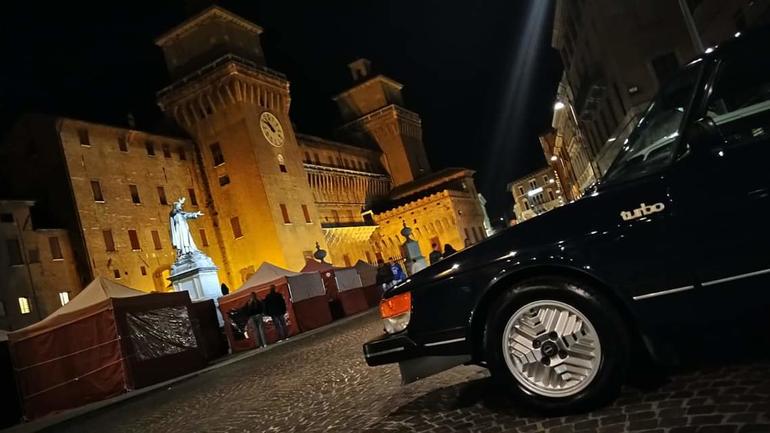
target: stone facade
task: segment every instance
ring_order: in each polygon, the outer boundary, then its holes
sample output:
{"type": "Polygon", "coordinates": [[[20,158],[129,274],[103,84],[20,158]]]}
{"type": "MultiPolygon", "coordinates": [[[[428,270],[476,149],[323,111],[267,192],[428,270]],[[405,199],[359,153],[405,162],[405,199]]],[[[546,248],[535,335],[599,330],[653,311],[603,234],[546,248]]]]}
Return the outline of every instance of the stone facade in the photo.
{"type": "Polygon", "coordinates": [[[187,133],[160,134],[66,118],[29,115],[20,120],[0,150],[0,172],[16,196],[35,197],[44,211],[72,236],[72,251],[81,287],[97,275],[119,280],[128,286],[147,291],[170,290],[168,276],[175,257],[168,234],[170,204],[180,197],[186,197],[185,210],[203,212],[205,216],[190,223],[196,245],[219,266],[219,278],[233,289],[239,287],[263,261],[299,271],[317,246],[328,251],[330,262],[339,266],[354,265],[359,259],[374,264],[378,258],[401,258],[399,232],[406,221],[413,229],[424,255],[429,252],[432,238],[458,248],[484,239],[484,215],[470,170],[449,169],[431,173],[422,139],[420,116],[403,107],[400,84],[382,75],[371,76],[370,62],[362,59],[350,65],[354,81],[352,88],[335,97],[344,122],[339,131],[343,142],[297,133],[290,118],[290,84],[285,76],[266,67],[259,40],[263,29],[215,5],[196,15],[155,41],[163,50],[173,82],[157,94],[162,111],[187,133]]]}
{"type": "Polygon", "coordinates": [[[512,193],[514,201],[514,212],[517,222],[521,222],[530,219],[555,208],[564,205],[566,202],[562,187],[562,183],[556,171],[550,167],[546,167],[522,177],[508,184],[508,190],[512,193]]]}
{"type": "Polygon", "coordinates": [[[31,324],[45,317],[78,294],[81,288],[75,265],[75,261],[67,231],[62,229],[46,229],[35,226],[30,210],[35,203],[31,201],[0,201],[0,283],[0,329],[15,330],[31,324]]]}

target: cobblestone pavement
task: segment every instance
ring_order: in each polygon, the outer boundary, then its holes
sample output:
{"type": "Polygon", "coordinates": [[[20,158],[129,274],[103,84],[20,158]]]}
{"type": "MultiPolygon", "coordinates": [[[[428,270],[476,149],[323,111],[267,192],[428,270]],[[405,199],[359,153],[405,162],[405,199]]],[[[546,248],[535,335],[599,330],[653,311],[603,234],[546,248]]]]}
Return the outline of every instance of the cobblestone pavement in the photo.
{"type": "Polygon", "coordinates": [[[582,432],[713,433],[729,432],[744,433],[770,432],[770,361],[708,367],[670,377],[666,383],[651,390],[626,389],[620,399],[611,406],[592,413],[560,418],[538,418],[518,413],[506,397],[493,389],[484,370],[477,367],[460,367],[407,386],[400,385],[396,366],[369,368],[364,364],[360,343],[380,333],[380,323],[374,315],[370,314],[300,341],[290,342],[248,359],[193,378],[163,391],[154,392],[55,427],[53,431],[76,432],[409,432],[537,432],[559,433],[582,432]]]}

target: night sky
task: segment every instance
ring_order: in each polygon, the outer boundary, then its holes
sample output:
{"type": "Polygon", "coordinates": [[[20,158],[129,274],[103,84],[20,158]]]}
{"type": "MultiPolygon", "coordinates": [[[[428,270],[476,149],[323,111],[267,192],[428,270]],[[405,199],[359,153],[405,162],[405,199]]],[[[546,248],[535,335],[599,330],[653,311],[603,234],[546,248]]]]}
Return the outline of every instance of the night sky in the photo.
{"type": "MultiPolygon", "coordinates": [[[[424,140],[433,168],[462,166],[477,169],[476,183],[489,201],[490,216],[498,217],[512,206],[506,183],[546,164],[536,136],[550,125],[555,88],[562,70],[556,53],[550,47],[552,9],[539,24],[529,15],[534,5],[547,0],[508,0],[486,1],[434,0],[340,1],[240,0],[217,3],[264,27],[263,40],[268,66],[285,73],[291,82],[292,98],[291,116],[299,131],[331,138],[340,121],[331,97],[352,84],[346,64],[359,57],[370,58],[375,70],[403,83],[407,108],[419,113],[423,120],[424,140]]],[[[162,117],[155,103],[155,92],[169,83],[160,49],[154,45],[154,39],[188,15],[191,8],[185,1],[48,2],[26,0],[4,2],[3,23],[0,27],[0,51],[3,57],[0,72],[0,118],[5,129],[23,111],[43,112],[125,125],[127,112],[135,114],[138,129],[157,130],[162,117]]]]}

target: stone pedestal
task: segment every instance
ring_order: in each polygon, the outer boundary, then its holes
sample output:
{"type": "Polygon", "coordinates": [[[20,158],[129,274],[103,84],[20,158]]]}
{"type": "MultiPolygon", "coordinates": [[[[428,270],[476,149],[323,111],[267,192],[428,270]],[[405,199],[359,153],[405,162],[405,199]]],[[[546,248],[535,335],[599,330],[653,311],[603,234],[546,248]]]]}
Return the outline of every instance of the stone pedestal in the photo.
{"type": "Polygon", "coordinates": [[[420,250],[418,242],[409,238],[403,245],[405,247],[407,264],[408,271],[411,275],[413,272],[413,267],[417,266],[417,269],[422,269],[427,267],[427,262],[425,258],[422,254],[420,250]]]}
{"type": "Polygon", "coordinates": [[[220,326],[224,324],[218,304],[217,300],[221,295],[221,288],[217,273],[218,269],[211,259],[211,258],[199,251],[197,251],[180,256],[175,263],[171,266],[171,273],[169,280],[171,281],[175,291],[188,291],[192,301],[212,299],[217,307],[217,315],[220,326]]]}

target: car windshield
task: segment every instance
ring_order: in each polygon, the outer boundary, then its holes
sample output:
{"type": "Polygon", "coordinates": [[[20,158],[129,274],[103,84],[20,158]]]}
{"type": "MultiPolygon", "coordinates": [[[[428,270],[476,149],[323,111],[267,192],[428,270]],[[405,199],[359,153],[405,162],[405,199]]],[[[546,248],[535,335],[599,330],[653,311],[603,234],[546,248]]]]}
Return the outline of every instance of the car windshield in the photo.
{"type": "Polygon", "coordinates": [[[674,154],[676,142],[684,115],[700,73],[701,65],[698,63],[682,71],[666,84],[655,99],[627,138],[619,137],[621,148],[617,157],[602,180],[603,183],[636,178],[658,170],[670,162],[674,154]]]}

